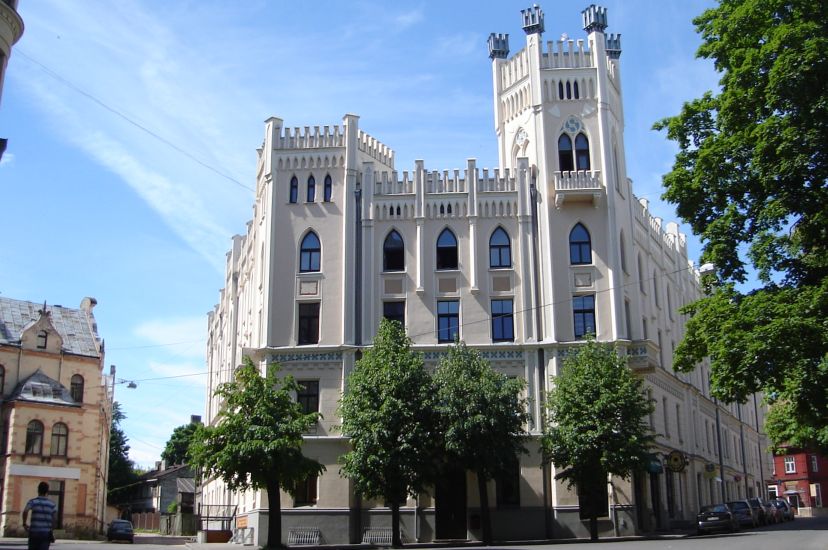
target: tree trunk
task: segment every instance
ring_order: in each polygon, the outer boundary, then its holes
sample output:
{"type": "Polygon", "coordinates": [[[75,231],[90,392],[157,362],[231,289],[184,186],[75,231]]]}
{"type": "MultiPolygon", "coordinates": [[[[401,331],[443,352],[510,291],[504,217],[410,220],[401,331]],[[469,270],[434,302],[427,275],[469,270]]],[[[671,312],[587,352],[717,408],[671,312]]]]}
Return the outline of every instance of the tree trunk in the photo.
{"type": "Polygon", "coordinates": [[[392,519],[392,548],[400,548],[404,545],[402,545],[400,530],[400,507],[399,502],[395,502],[391,505],[392,519]]]}
{"type": "Polygon", "coordinates": [[[278,478],[267,480],[266,492],[267,492],[269,506],[268,513],[268,533],[266,546],[269,548],[283,548],[287,546],[281,543],[281,514],[280,491],[280,484],[278,478]]]}
{"type": "Polygon", "coordinates": [[[590,537],[591,541],[598,541],[598,519],[597,515],[594,510],[590,514],[590,537]]]}
{"type": "Polygon", "coordinates": [[[477,478],[480,504],[482,535],[482,540],[484,545],[492,545],[492,536],[490,512],[489,508],[487,480],[478,471],[477,478]]]}

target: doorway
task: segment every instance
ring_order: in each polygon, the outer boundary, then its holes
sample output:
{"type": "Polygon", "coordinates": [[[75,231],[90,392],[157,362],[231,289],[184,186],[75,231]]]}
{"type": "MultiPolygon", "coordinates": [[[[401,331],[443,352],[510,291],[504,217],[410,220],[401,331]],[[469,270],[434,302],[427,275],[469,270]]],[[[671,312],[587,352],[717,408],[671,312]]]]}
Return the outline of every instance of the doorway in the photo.
{"type": "Polygon", "coordinates": [[[63,529],[65,480],[49,480],[49,490],[46,497],[55,504],[57,509],[56,529],[63,529]]]}
{"type": "Polygon", "coordinates": [[[452,469],[446,471],[435,486],[435,521],[436,539],[449,540],[467,540],[466,471],[458,469],[452,469]]]}

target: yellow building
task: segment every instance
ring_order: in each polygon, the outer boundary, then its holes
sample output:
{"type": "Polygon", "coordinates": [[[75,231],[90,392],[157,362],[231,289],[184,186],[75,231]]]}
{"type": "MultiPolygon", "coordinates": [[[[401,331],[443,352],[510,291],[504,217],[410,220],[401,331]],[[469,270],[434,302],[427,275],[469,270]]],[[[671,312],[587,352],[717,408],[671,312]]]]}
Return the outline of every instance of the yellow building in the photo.
{"type": "Polygon", "coordinates": [[[37,495],[36,487],[41,480],[50,484],[49,497],[58,505],[58,529],[100,531],[104,522],[112,400],[112,377],[103,374],[104,348],[92,310],[97,302],[92,298],[84,298],[79,309],[43,305],[0,297],[0,418],[2,429],[0,445],[0,532],[5,536],[22,534],[20,515],[27,500],[37,495]]]}

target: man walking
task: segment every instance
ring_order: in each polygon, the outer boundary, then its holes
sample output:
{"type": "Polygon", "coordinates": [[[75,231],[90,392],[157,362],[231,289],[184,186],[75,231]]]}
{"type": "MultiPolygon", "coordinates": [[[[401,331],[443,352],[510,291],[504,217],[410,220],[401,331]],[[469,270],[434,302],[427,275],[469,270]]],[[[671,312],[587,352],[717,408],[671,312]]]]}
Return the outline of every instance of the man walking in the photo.
{"type": "Polygon", "coordinates": [[[28,501],[22,513],[23,526],[28,532],[28,550],[48,550],[53,538],[52,531],[55,519],[56,511],[56,505],[46,497],[49,489],[48,483],[41,481],[38,485],[38,496],[28,501]],[[31,522],[27,524],[28,515],[31,510],[31,522]]]}

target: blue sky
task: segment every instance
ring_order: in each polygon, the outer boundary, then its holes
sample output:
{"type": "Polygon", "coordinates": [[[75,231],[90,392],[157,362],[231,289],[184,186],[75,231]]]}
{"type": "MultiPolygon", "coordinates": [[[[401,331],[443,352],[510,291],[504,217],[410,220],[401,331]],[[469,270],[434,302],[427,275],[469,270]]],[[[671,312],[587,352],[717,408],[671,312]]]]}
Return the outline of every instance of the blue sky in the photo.
{"type": "MultiPolygon", "coordinates": [[[[0,134],[10,140],[0,168],[5,238],[0,246],[0,293],[7,297],[77,307],[84,296],[97,297],[96,317],[106,344],[106,363],[116,365],[120,380],[137,380],[137,389],[116,385],[116,396],[128,417],[123,426],[132,446],[130,457],[143,467],[154,464],[172,430],[204,410],[206,317],[223,285],[225,256],[233,234],[244,233],[253,203],[255,149],[263,142],[265,118],[278,115],[289,126],[338,125],[346,112],[360,115],[360,127],[395,150],[398,170],[410,170],[420,157],[431,170],[463,168],[468,157],[478,158],[478,167],[497,166],[492,109],[491,68],[485,41],[490,32],[508,32],[513,53],[525,45],[519,11],[530,3],[513,1],[395,2],[172,1],[20,0],[19,10],[27,28],[11,55],[0,111],[0,134]]],[[[699,40],[690,21],[713,2],[696,0],[607,0],[610,33],[622,33],[621,75],[625,101],[627,165],[637,195],[649,198],[653,212],[667,220],[675,219],[673,208],[660,202],[661,177],[672,165],[675,146],[650,128],[655,120],[678,113],[682,103],[716,86],[718,78],[710,62],[694,59],[699,40]]],[[[544,39],[583,38],[580,11],[590,3],[558,0],[541,4],[547,18],[544,39]]],[[[699,257],[698,241],[691,237],[691,260],[699,257]]]]}

